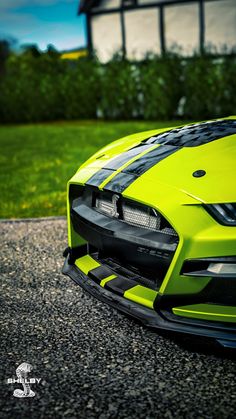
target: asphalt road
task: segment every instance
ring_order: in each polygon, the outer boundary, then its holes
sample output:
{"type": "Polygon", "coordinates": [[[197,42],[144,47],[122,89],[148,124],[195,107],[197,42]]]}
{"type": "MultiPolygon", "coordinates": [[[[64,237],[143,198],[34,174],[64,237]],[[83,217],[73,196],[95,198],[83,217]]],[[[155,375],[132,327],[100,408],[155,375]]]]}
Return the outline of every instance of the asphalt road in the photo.
{"type": "Polygon", "coordinates": [[[235,361],[230,354],[200,351],[198,347],[189,347],[188,342],[183,345],[183,339],[175,340],[171,337],[160,336],[89,296],[60,273],[63,261],[62,252],[66,244],[66,223],[63,219],[33,222],[0,223],[1,253],[0,257],[1,295],[1,384],[0,388],[1,418],[101,418],[236,418],[236,398],[235,361]],[[22,384],[7,384],[7,379],[15,376],[15,370],[23,362],[31,363],[33,369],[28,377],[42,378],[39,384],[31,384],[31,388],[36,394],[34,398],[13,398],[13,389],[22,388],[22,384]]]}

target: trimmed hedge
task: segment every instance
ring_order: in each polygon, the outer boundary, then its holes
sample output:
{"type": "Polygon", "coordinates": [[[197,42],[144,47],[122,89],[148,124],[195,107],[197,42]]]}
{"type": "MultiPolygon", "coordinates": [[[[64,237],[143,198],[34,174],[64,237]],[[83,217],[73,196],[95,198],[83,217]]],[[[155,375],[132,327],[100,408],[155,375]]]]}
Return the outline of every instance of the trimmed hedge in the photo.
{"type": "Polygon", "coordinates": [[[236,113],[236,58],[232,55],[216,58],[209,55],[197,56],[187,59],[173,53],[169,53],[163,57],[149,55],[142,61],[136,62],[123,59],[120,54],[116,54],[111,61],[106,64],[101,64],[94,58],[81,58],[75,61],[62,60],[59,54],[53,53],[34,54],[28,51],[20,55],[11,54],[5,64],[5,70],[0,76],[0,122],[5,123],[45,121],[63,119],[93,119],[98,118],[122,120],[128,119],[167,120],[178,117],[189,119],[201,119],[212,118],[236,113]]]}

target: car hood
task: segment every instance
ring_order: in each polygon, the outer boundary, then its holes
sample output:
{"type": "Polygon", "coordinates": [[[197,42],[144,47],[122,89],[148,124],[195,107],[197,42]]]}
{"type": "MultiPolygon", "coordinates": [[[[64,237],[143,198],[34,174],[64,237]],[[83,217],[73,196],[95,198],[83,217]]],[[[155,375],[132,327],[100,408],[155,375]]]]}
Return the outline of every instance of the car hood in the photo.
{"type": "Polygon", "coordinates": [[[219,203],[236,202],[236,175],[235,171],[236,165],[236,134],[207,144],[196,147],[183,148],[169,156],[143,174],[142,179],[151,181],[155,185],[155,180],[179,190],[204,203],[219,203]],[[204,175],[200,177],[195,177],[198,171],[203,171],[204,175]]]}
{"type": "MultiPolygon", "coordinates": [[[[158,186],[167,187],[168,191],[172,189],[177,190],[185,195],[203,203],[219,203],[236,202],[236,190],[235,186],[236,182],[235,170],[236,154],[236,134],[232,134],[200,145],[188,147],[188,146],[177,147],[172,153],[158,162],[138,177],[125,191],[125,195],[133,194],[133,186],[145,187],[145,182],[155,190],[158,186]],[[200,171],[201,177],[195,177],[194,173],[200,171]]],[[[132,135],[117,141],[109,145],[101,150],[93,156],[82,166],[80,170],[84,171],[88,178],[106,166],[116,158],[120,156],[132,148],[139,146],[146,139],[164,132],[168,132],[168,129],[162,129],[132,135]]],[[[129,162],[121,169],[124,173],[129,171],[129,162]]],[[[157,143],[154,147],[164,150],[165,145],[157,143]]],[[[114,170],[119,173],[121,168],[114,170]]]]}

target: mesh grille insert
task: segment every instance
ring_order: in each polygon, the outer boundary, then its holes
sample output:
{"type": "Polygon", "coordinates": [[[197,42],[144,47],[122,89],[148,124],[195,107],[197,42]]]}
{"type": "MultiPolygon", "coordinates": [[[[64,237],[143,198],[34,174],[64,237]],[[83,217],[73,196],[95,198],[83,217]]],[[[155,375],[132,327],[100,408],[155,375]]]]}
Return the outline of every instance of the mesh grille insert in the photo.
{"type": "Polygon", "coordinates": [[[123,220],[128,223],[134,225],[135,225],[153,230],[160,230],[161,218],[159,214],[155,214],[153,210],[152,209],[147,207],[143,209],[139,208],[135,208],[135,206],[133,205],[128,204],[124,203],[122,206],[123,212],[123,220]],[[150,213],[153,212],[153,214],[150,213]]]}
{"type": "Polygon", "coordinates": [[[163,216],[159,212],[152,208],[123,198],[116,194],[108,193],[102,193],[96,194],[94,202],[94,206],[96,210],[105,215],[109,217],[113,217],[119,219],[124,222],[130,225],[136,226],[141,228],[145,228],[154,231],[158,231],[164,234],[178,237],[177,233],[163,216]]]}

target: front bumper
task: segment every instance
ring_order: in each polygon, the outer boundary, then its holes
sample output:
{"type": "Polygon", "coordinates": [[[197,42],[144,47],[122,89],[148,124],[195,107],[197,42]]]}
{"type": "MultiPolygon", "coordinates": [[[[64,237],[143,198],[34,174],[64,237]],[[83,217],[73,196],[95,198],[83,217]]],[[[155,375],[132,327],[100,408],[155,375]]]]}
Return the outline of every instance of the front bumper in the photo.
{"type": "MultiPolygon", "coordinates": [[[[62,272],[87,291],[96,298],[133,317],[140,321],[145,325],[155,329],[162,329],[174,332],[180,332],[191,335],[203,336],[215,341],[221,346],[229,348],[236,348],[236,342],[235,313],[231,314],[232,319],[231,321],[228,313],[227,322],[217,321],[217,311],[214,321],[204,320],[204,316],[197,317],[196,313],[194,318],[188,317],[187,310],[184,318],[175,314],[175,310],[183,310],[183,301],[187,301],[190,296],[180,295],[176,298],[166,300],[162,295],[157,292],[135,282],[135,279],[119,275],[116,270],[112,269],[106,265],[98,262],[89,251],[86,245],[82,245],[77,248],[72,257],[71,248],[64,253],[66,257],[62,272]],[[173,304],[176,306],[174,309],[173,304]]],[[[195,303],[200,303],[196,298],[195,303]]]]}

